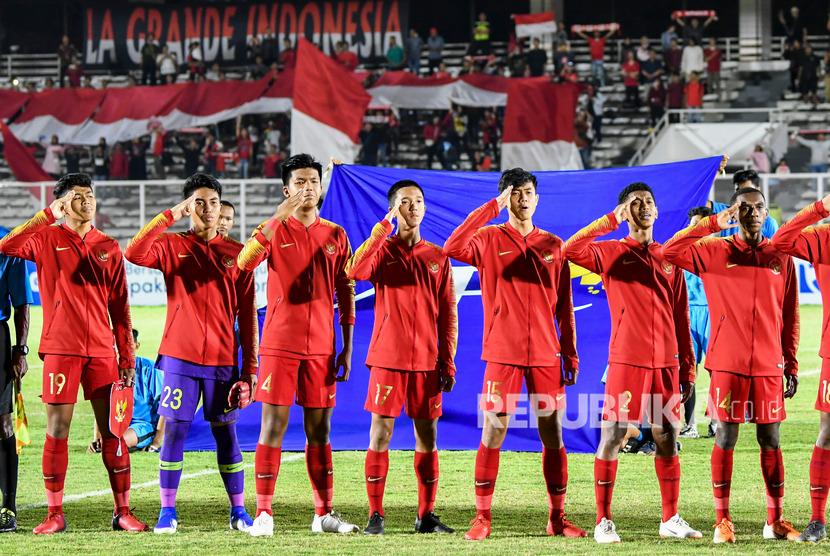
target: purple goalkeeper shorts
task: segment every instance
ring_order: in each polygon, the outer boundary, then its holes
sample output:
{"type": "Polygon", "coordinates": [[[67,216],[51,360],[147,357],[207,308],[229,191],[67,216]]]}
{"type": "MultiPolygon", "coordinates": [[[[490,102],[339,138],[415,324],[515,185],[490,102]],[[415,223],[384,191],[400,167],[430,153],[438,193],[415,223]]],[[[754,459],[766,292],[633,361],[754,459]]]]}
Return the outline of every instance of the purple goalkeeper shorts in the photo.
{"type": "Polygon", "coordinates": [[[172,358],[165,358],[165,369],[159,410],[159,414],[167,418],[183,421],[192,421],[201,399],[204,419],[210,422],[228,422],[235,421],[238,417],[238,409],[229,407],[228,396],[235,380],[221,380],[199,377],[194,377],[176,373],[176,369],[172,368],[178,361],[172,358]]]}

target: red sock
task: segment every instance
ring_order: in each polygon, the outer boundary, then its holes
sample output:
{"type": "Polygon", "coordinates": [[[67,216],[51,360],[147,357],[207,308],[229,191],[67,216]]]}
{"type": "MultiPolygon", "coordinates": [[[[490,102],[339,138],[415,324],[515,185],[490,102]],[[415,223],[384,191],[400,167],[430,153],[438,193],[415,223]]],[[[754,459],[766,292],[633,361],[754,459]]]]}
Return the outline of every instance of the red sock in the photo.
{"type": "Polygon", "coordinates": [[[729,503],[731,487],[731,482],[733,466],[733,450],[724,450],[715,444],[712,451],[711,460],[711,468],[714,499],[716,514],[716,520],[719,524],[723,518],[732,521],[729,512],[729,503]]]}
{"type": "Polygon", "coordinates": [[[491,504],[496,481],[498,475],[500,450],[498,449],[489,449],[481,443],[477,452],[475,468],[475,489],[477,513],[485,518],[484,519],[491,520],[491,504]]]}
{"type": "Polygon", "coordinates": [[[331,447],[330,443],[323,446],[316,446],[306,445],[306,462],[308,474],[311,482],[315,503],[315,511],[316,515],[324,515],[328,513],[332,510],[333,487],[333,471],[331,447]]]}
{"type": "Polygon", "coordinates": [[[663,458],[655,457],[655,468],[661,492],[662,506],[662,521],[666,522],[678,513],[677,510],[679,495],[679,488],[681,472],[679,457],[676,455],[669,458],[663,458]]]}
{"type": "Polygon", "coordinates": [[[781,518],[784,492],[784,468],[782,456],[780,448],[773,450],[760,450],[760,457],[762,473],[766,485],[767,495],[767,523],[770,524],[781,518]]]}
{"type": "Polygon", "coordinates": [[[436,496],[439,476],[439,465],[438,450],[427,453],[415,451],[414,456],[414,466],[418,483],[418,497],[419,501],[418,516],[420,519],[429,512],[434,510],[434,504],[436,496]]]}
{"type": "Polygon", "coordinates": [[[830,488],[830,450],[823,449],[815,445],[813,452],[810,465],[810,489],[812,508],[812,514],[811,521],[817,520],[825,524],[825,511],[828,495],[830,488]]]}
{"type": "Polygon", "coordinates": [[[131,470],[129,450],[123,438],[106,437],[102,439],[102,457],[104,465],[107,469],[113,494],[116,513],[129,511],[129,504],[131,477],[131,470]]]}
{"type": "Polygon", "coordinates": [[[383,508],[383,499],[385,488],[386,479],[388,474],[389,462],[388,450],[380,452],[368,449],[365,460],[365,477],[369,506],[370,515],[376,511],[385,516],[383,508]]]}
{"type": "Polygon", "coordinates": [[[62,512],[62,500],[66,473],[68,465],[68,439],[55,439],[47,434],[42,457],[42,467],[49,512],[62,512]]]}
{"type": "Polygon", "coordinates": [[[599,524],[603,517],[612,520],[611,513],[611,504],[618,465],[618,460],[603,460],[595,457],[594,467],[595,483],[595,492],[597,511],[597,515],[596,524],[599,524]]]}
{"type": "Polygon", "coordinates": [[[562,517],[564,513],[564,507],[568,478],[568,469],[567,454],[564,446],[557,450],[550,449],[543,447],[542,457],[543,473],[546,485],[550,514],[550,519],[553,521],[562,517]]]}
{"type": "Polygon", "coordinates": [[[255,475],[257,499],[257,508],[256,517],[264,512],[272,516],[272,503],[275,490],[275,486],[279,472],[281,459],[281,447],[273,447],[258,443],[255,455],[255,475]]]}

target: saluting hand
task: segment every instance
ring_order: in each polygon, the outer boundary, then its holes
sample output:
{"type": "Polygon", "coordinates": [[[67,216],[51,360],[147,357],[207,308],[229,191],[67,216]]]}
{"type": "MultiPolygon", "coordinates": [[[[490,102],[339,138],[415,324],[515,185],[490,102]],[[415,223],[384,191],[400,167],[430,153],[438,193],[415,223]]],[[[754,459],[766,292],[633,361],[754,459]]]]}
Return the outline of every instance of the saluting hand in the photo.
{"type": "Polygon", "coordinates": [[[50,209],[55,219],[59,220],[65,216],[70,203],[75,195],[75,190],[71,190],[62,197],[53,201],[50,205],[50,209]]]}
{"type": "Polygon", "coordinates": [[[826,211],[830,211],[830,194],[829,194],[823,198],[822,201],[823,206],[826,211]]]}
{"type": "Polygon", "coordinates": [[[284,222],[289,219],[302,202],[302,197],[301,193],[297,193],[297,194],[287,197],[278,207],[273,217],[280,222],[284,222]]]}
{"type": "Polygon", "coordinates": [[[387,213],[386,220],[394,226],[395,222],[393,221],[400,216],[399,210],[401,205],[400,197],[398,198],[388,214],[387,213]]]}
{"type": "Polygon", "coordinates": [[[509,200],[514,186],[508,186],[496,199],[498,205],[499,211],[509,206],[509,200]]]}
{"type": "Polygon", "coordinates": [[[622,223],[627,221],[629,217],[629,203],[622,203],[615,208],[613,212],[617,220],[618,224],[622,224],[622,223]]]}
{"type": "Polygon", "coordinates": [[[721,230],[726,230],[735,226],[737,222],[740,208],[740,203],[736,201],[733,205],[717,214],[717,222],[721,230]]]}
{"type": "Polygon", "coordinates": [[[174,222],[178,222],[183,216],[189,216],[193,212],[196,195],[195,193],[188,198],[173,207],[171,210],[173,216],[174,222]]]}

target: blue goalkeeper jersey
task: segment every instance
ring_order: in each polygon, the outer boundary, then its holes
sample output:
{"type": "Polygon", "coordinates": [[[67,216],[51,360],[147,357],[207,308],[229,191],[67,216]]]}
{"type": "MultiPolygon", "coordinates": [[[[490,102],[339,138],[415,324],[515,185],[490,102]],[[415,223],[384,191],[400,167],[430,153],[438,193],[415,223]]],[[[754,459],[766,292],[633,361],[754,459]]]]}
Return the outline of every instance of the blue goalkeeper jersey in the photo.
{"type": "Polygon", "coordinates": [[[684,275],[686,280],[688,296],[688,303],[690,307],[695,306],[708,306],[702,281],[699,277],[692,273],[684,270],[684,275]]]}
{"type": "Polygon", "coordinates": [[[155,429],[159,419],[158,411],[162,390],[163,372],[156,368],[151,360],[136,356],[136,373],[134,391],[134,406],[132,422],[140,422],[151,423],[155,429]]]}
{"type": "MultiPolygon", "coordinates": [[[[762,234],[766,239],[771,239],[780,226],[776,219],[771,216],[768,216],[765,221],[762,228],[762,234]]],[[[722,203],[712,202],[712,209],[715,214],[727,209],[729,205],[722,203]]],[[[720,231],[720,237],[729,237],[736,234],[738,231],[738,226],[720,231]]]]}

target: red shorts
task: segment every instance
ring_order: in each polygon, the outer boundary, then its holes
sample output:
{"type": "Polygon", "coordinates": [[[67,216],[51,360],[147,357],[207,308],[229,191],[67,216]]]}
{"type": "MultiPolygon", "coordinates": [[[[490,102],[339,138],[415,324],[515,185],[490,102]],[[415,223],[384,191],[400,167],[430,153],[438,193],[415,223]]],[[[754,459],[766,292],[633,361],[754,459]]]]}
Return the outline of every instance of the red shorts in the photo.
{"type": "Polygon", "coordinates": [[[261,355],[255,400],[275,405],[292,405],[295,400],[298,405],[311,408],[326,408],[335,406],[336,384],[335,379],[334,356],[312,359],[295,359],[281,356],[261,355]]]}
{"type": "Polygon", "coordinates": [[[120,379],[116,357],[102,357],[90,358],[75,356],[46,354],[43,361],[42,394],[41,398],[44,403],[64,404],[77,402],[79,386],[83,384],[84,400],[108,398],[110,394],[112,383],[120,379]]]}
{"type": "Polygon", "coordinates": [[[606,384],[603,411],[603,419],[618,422],[642,423],[644,410],[651,424],[661,424],[665,421],[676,424],[680,419],[680,405],[681,395],[679,383],[679,367],[658,368],[654,369],[618,363],[609,363],[606,384]]]}
{"type": "Polygon", "coordinates": [[[822,363],[818,394],[815,409],[823,412],[830,413],[830,359],[822,359],[822,363]]]}
{"type": "Polygon", "coordinates": [[[530,403],[537,414],[566,408],[565,386],[562,371],[559,367],[523,367],[487,362],[479,408],[483,411],[499,413],[515,414],[517,405],[521,397],[523,379],[524,379],[530,403]]]}
{"type": "Polygon", "coordinates": [[[369,387],[365,404],[365,409],[375,414],[388,417],[399,417],[405,404],[407,416],[413,419],[436,419],[442,415],[442,394],[440,376],[439,371],[403,371],[393,370],[377,367],[370,367],[369,387]]]}
{"type": "Polygon", "coordinates": [[[754,377],[723,371],[711,371],[710,388],[707,409],[710,416],[719,421],[734,423],[748,422],[765,424],[779,422],[785,419],[786,415],[784,404],[784,380],[782,376],[768,376],[754,377]]]}

